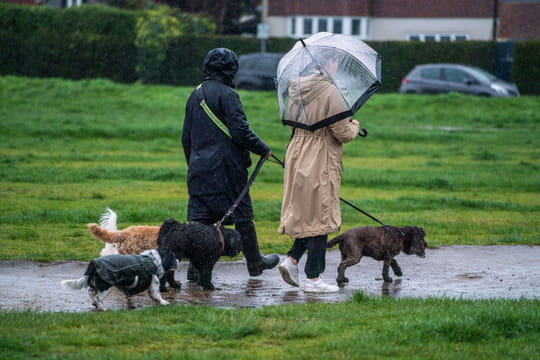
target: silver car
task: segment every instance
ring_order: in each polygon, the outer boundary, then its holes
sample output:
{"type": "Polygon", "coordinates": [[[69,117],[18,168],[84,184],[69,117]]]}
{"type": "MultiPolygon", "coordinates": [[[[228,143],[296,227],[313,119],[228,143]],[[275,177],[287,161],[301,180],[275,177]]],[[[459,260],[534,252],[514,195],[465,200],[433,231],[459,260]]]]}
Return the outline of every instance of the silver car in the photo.
{"type": "Polygon", "coordinates": [[[415,66],[403,79],[399,90],[400,93],[419,94],[435,94],[453,92],[483,96],[500,97],[512,97],[521,95],[516,85],[502,80],[490,73],[477,67],[457,64],[424,64],[415,66]]]}

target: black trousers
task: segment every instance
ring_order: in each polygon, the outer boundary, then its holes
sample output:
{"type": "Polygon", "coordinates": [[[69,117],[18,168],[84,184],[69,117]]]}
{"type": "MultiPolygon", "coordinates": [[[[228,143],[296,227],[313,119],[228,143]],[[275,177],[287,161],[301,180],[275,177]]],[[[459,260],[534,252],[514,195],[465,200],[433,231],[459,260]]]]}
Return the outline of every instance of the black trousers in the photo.
{"type": "Polygon", "coordinates": [[[295,239],[293,244],[287,255],[299,261],[307,249],[308,254],[304,270],[307,278],[318,278],[320,274],[324,272],[325,268],[325,263],[327,240],[327,234],[319,236],[295,239]]]}

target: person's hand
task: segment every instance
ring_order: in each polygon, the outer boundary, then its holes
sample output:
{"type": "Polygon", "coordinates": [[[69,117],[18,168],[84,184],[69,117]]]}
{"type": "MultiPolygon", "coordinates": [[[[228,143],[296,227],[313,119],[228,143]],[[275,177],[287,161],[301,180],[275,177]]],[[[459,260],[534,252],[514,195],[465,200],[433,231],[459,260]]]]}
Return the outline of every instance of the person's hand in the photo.
{"type": "Polygon", "coordinates": [[[350,122],[354,125],[358,127],[360,127],[360,125],[358,121],[359,120],[352,119],[350,122]]]}
{"type": "Polygon", "coordinates": [[[271,150],[265,155],[265,159],[269,159],[272,155],[272,151],[271,150]]]}

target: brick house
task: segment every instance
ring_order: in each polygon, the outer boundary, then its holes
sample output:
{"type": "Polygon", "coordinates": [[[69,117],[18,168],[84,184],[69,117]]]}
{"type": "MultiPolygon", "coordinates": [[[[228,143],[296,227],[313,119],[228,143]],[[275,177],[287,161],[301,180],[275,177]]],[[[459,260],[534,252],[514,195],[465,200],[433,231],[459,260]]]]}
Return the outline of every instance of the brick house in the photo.
{"type": "Polygon", "coordinates": [[[349,34],[365,40],[380,41],[441,41],[472,40],[483,41],[492,40],[494,30],[498,41],[533,39],[540,39],[540,0],[332,0],[262,0],[262,22],[268,25],[269,37],[289,37],[296,38],[305,37],[320,31],[349,34]]]}

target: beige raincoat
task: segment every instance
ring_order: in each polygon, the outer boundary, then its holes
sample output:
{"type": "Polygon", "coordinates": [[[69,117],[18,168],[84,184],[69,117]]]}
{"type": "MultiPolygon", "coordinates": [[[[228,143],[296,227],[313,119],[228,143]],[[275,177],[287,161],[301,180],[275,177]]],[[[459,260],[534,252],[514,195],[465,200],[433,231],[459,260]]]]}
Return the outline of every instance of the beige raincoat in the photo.
{"type": "MultiPolygon", "coordinates": [[[[348,118],[312,132],[307,130],[296,128],[286,153],[285,166],[283,199],[281,213],[281,220],[278,233],[288,235],[292,238],[302,238],[329,234],[338,231],[341,225],[341,218],[339,197],[342,167],[342,144],[350,141],[358,135],[359,126],[350,122],[348,118]]],[[[337,88],[321,75],[317,74],[294,80],[290,82],[289,94],[291,99],[297,98],[298,90],[302,93],[301,97],[304,104],[304,112],[299,112],[295,103],[291,101],[289,114],[301,113],[300,116],[307,116],[307,119],[322,119],[346,110],[345,104],[337,88]]]]}

